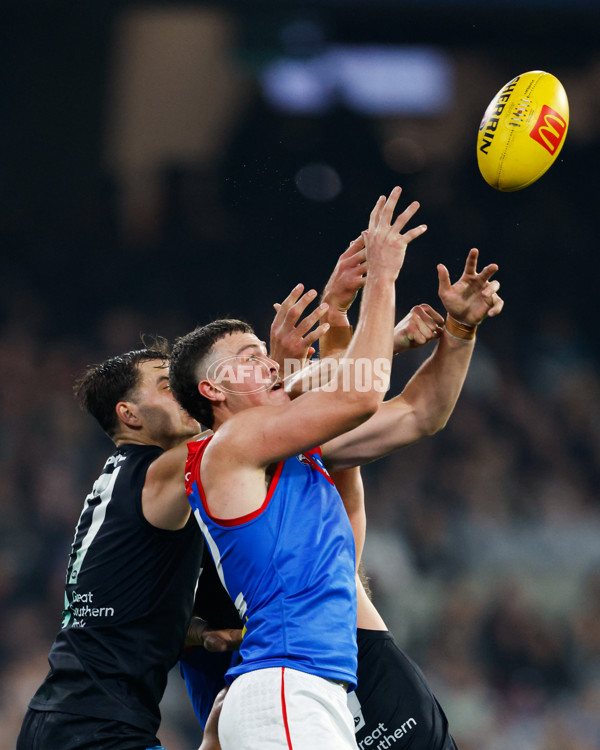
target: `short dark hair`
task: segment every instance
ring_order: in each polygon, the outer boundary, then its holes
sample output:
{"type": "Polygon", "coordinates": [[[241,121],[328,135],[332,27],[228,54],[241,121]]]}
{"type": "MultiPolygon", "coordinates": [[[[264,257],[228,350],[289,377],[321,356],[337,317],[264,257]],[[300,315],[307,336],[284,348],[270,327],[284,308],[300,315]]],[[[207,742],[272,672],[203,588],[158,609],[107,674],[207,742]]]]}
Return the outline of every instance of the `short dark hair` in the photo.
{"type": "Polygon", "coordinates": [[[214,424],[214,415],[211,401],[198,392],[198,366],[201,362],[211,351],[215,343],[229,334],[238,332],[247,333],[254,333],[252,327],[246,322],[235,319],[220,319],[203,326],[198,327],[175,342],[171,356],[170,371],[170,384],[172,392],[179,403],[192,417],[206,427],[212,428],[214,424]]]}
{"type": "Polygon", "coordinates": [[[166,339],[156,337],[152,340],[151,347],[131,351],[108,359],[101,363],[90,365],[77,379],[74,386],[74,394],[81,407],[93,416],[111,439],[118,428],[118,419],[115,409],[116,404],[131,397],[140,383],[141,375],[138,366],[141,362],[152,360],[163,360],[167,364],[169,357],[169,346],[166,339]]]}

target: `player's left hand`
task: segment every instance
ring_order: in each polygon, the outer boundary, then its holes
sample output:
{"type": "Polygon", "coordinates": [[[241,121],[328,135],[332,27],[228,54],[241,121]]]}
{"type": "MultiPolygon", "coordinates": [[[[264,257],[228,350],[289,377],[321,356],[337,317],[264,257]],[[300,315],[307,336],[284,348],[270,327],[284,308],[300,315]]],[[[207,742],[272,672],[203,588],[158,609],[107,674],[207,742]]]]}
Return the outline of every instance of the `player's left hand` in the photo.
{"type": "Polygon", "coordinates": [[[443,331],[444,318],[427,303],[414,306],[409,313],[394,327],[394,353],[398,354],[409,349],[416,348],[440,337],[443,331]]]}
{"type": "Polygon", "coordinates": [[[328,309],[327,303],[323,303],[302,319],[302,316],[311,302],[317,298],[317,292],[313,289],[303,293],[304,289],[303,284],[298,284],[282,303],[274,303],[276,313],[271,326],[270,335],[270,346],[269,357],[279,363],[282,372],[286,371],[285,364],[285,359],[297,360],[301,366],[315,353],[315,349],[312,345],[329,327],[328,323],[319,323],[326,314],[328,309]]]}
{"type": "Polygon", "coordinates": [[[493,317],[501,312],[504,302],[497,293],[501,284],[496,280],[489,280],[498,270],[497,264],[493,263],[486,266],[479,272],[477,270],[478,250],[473,247],[468,254],[463,273],[455,283],[451,284],[448,270],[442,263],[437,266],[439,285],[438,292],[441,300],[448,314],[458,322],[471,326],[477,326],[487,317],[493,317]]]}

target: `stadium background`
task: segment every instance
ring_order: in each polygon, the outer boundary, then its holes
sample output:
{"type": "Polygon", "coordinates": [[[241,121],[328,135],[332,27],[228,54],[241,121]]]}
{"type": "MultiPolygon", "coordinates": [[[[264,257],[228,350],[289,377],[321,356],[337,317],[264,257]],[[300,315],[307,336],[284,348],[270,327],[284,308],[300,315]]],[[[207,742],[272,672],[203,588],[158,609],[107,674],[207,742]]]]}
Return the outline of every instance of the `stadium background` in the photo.
{"type": "MultiPolygon", "coordinates": [[[[11,750],[27,703],[46,671],[48,649],[59,625],[65,564],[81,503],[111,446],[94,423],[77,409],[70,394],[75,375],[87,364],[138,345],[141,331],[175,336],[219,314],[243,315],[266,337],[273,307],[298,281],[320,289],[340,252],[363,227],[376,197],[400,183],[408,200],[419,199],[429,232],[409,250],[398,284],[399,313],[424,300],[438,307],[435,264],[444,261],[455,280],[470,246],[479,246],[483,262],[498,261],[505,309],[500,318],[484,323],[465,391],[445,432],[365,469],[370,524],[365,558],[377,603],[402,646],[421,664],[444,706],[462,750],[590,750],[600,747],[600,340],[598,336],[600,111],[600,7],[593,1],[486,2],[152,3],[4,0],[0,13],[0,364],[0,749],[11,750]],[[571,123],[564,150],[548,174],[524,192],[503,195],[486,186],[476,170],[475,139],[482,113],[496,91],[514,75],[534,68],[559,76],[570,98],[571,123]]],[[[176,673],[165,696],[161,740],[171,750],[197,747],[200,737],[176,673]]],[[[396,362],[395,391],[424,355],[416,353],[396,362]]]]}

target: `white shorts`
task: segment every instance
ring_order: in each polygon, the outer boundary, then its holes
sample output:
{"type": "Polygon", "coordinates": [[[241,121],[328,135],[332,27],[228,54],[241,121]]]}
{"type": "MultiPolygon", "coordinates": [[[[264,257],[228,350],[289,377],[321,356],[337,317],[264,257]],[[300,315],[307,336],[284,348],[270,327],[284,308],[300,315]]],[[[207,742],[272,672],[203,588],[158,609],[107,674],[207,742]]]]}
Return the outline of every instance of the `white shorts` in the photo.
{"type": "Polygon", "coordinates": [[[222,750],[358,750],[355,739],[353,717],[348,707],[346,688],[340,683],[289,668],[276,667],[257,670],[243,674],[236,679],[227,692],[219,720],[218,731],[222,750]]]}

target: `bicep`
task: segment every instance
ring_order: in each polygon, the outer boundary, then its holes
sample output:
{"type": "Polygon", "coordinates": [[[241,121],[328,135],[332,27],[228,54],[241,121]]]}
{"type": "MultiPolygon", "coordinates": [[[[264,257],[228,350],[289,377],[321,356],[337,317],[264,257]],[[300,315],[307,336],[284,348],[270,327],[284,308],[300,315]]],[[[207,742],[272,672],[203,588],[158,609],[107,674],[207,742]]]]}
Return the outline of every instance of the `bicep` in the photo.
{"type": "Polygon", "coordinates": [[[226,450],[228,460],[237,460],[241,465],[263,467],[314,448],[359,425],[367,416],[361,406],[359,399],[343,398],[338,393],[316,390],[301,395],[295,400],[280,406],[267,406],[248,409],[237,414],[220,427],[210,447],[211,453],[226,450]]]}

